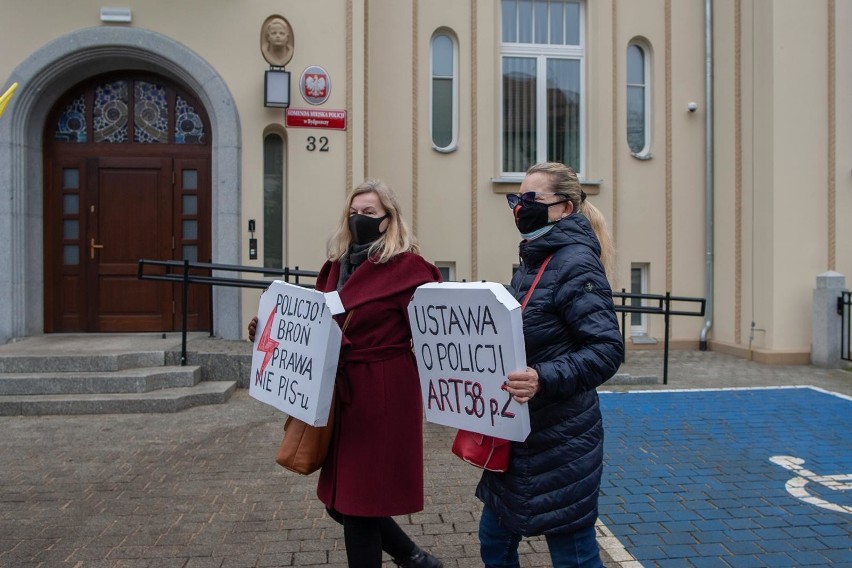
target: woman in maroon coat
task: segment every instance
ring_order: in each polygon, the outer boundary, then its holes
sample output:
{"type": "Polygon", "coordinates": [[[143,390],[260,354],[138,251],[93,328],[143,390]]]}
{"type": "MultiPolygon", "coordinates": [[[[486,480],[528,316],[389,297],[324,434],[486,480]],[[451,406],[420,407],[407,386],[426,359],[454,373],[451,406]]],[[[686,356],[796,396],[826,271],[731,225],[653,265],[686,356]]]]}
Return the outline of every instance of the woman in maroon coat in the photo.
{"type": "MultiPolygon", "coordinates": [[[[352,313],[343,337],[337,383],[337,410],[332,445],[320,475],[317,492],[332,517],[343,525],[349,567],[365,568],[381,567],[383,549],[399,566],[437,568],[444,566],[438,559],[418,547],[390,516],[420,512],[424,504],[423,487],[424,478],[421,395],[406,308],[417,286],[442,279],[438,270],[419,255],[419,247],[401,216],[399,204],[392,190],[381,181],[367,180],[349,194],[338,229],[329,241],[328,258],[318,277],[316,289],[325,292],[337,290],[346,312],[337,317],[340,324],[352,313]]],[[[257,323],[253,320],[248,329],[251,339],[257,323]]]]}

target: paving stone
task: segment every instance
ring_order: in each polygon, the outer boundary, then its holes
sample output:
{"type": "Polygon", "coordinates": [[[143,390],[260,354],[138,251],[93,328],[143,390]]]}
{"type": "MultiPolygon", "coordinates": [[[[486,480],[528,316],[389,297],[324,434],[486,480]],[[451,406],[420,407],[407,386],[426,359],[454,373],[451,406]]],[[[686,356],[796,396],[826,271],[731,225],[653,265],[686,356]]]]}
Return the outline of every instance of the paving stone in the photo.
{"type": "MultiPolygon", "coordinates": [[[[280,439],[283,416],[237,390],[227,404],[153,415],[21,416],[0,417],[0,566],[133,567],[317,566],[346,567],[341,527],[328,518],[315,496],[316,476],[300,476],[282,471],[271,458],[280,439]]],[[[601,394],[607,439],[601,511],[609,533],[599,530],[606,568],[650,568],[654,566],[849,566],[850,516],[827,511],[789,496],[783,487],[792,473],[766,459],[766,450],[778,448],[774,455],[794,455],[798,447],[809,449],[806,465],[819,475],[850,473],[849,402],[812,389],[638,394],[664,385],[604,385],[601,391],[622,389],[626,394],[601,394]]],[[[426,507],[423,512],[398,518],[404,529],[443,557],[447,568],[480,567],[477,533],[481,505],[473,494],[480,472],[456,459],[449,451],[454,431],[426,423],[426,507]]],[[[843,372],[801,367],[771,367],[712,353],[672,352],[669,388],[758,387],[810,384],[852,396],[852,376],[843,372]]],[[[551,565],[543,538],[525,540],[521,548],[522,567],[551,565]]],[[[660,373],[660,353],[630,353],[623,372],[660,373]]]]}
{"type": "Polygon", "coordinates": [[[763,568],[768,566],[764,560],[755,556],[747,555],[740,555],[731,557],[725,559],[734,568],[763,568]]]}
{"type": "Polygon", "coordinates": [[[708,556],[703,556],[690,559],[690,564],[696,568],[729,568],[731,565],[724,561],[724,559],[720,557],[708,556]]]}

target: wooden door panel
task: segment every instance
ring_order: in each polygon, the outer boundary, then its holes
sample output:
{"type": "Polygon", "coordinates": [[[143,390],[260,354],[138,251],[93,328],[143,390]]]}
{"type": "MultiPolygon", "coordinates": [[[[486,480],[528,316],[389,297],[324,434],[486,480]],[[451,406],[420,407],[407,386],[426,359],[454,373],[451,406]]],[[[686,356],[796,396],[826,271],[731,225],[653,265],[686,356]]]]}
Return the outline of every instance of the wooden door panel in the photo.
{"type": "Polygon", "coordinates": [[[82,262],[83,249],[82,242],[84,236],[86,217],[82,211],[86,193],[86,163],[83,159],[62,155],[47,161],[45,165],[45,177],[47,188],[45,192],[45,225],[44,238],[45,248],[44,267],[46,296],[45,301],[45,331],[50,332],[58,331],[77,332],[86,330],[87,315],[85,299],[85,266],[82,262]]]}
{"type": "MultiPolygon", "coordinates": [[[[137,274],[138,259],[210,261],[210,167],[212,130],[202,103],[168,79],[155,74],[119,71],[90,78],[61,95],[43,124],[45,332],[137,331],[172,331],[180,328],[180,287],[166,282],[138,281],[137,274]],[[112,138],[104,138],[104,127],[94,117],[120,99],[125,105],[114,107],[123,129],[112,138]],[[191,169],[193,185],[174,177],[191,169]],[[192,204],[194,211],[183,211],[184,203],[192,204]],[[78,200],[74,208],[62,203],[78,200]]],[[[206,329],[212,313],[208,288],[195,285],[190,287],[188,329],[206,329]]],[[[164,271],[147,267],[151,274],[164,271]]]]}
{"type": "MultiPolygon", "coordinates": [[[[70,275],[62,275],[59,279],[59,296],[58,303],[61,309],[57,315],[59,320],[54,322],[58,325],[58,331],[76,332],[85,331],[85,325],[86,311],[82,299],[83,296],[80,284],[80,277],[75,274],[70,275]]],[[[48,331],[55,331],[55,329],[51,329],[48,331]]]]}
{"type": "Polygon", "coordinates": [[[170,259],[172,233],[171,160],[151,158],[105,158],[97,161],[97,178],[95,194],[89,205],[89,213],[95,219],[86,244],[91,276],[88,299],[94,329],[98,331],[166,331],[171,329],[172,287],[165,283],[137,280],[138,259],[170,259]]]}
{"type": "MultiPolygon", "coordinates": [[[[175,259],[202,262],[210,262],[212,258],[211,252],[210,162],[203,158],[181,158],[174,160],[175,181],[174,196],[175,224],[173,230],[176,236],[175,259]],[[188,230],[194,227],[194,232],[188,230]]],[[[209,328],[211,310],[210,305],[211,291],[207,285],[190,285],[187,306],[187,329],[192,330],[205,330],[209,328]]],[[[182,328],[182,300],[181,285],[174,285],[175,310],[173,325],[176,330],[182,328]]],[[[210,271],[195,270],[190,274],[210,277],[210,271]]]]}

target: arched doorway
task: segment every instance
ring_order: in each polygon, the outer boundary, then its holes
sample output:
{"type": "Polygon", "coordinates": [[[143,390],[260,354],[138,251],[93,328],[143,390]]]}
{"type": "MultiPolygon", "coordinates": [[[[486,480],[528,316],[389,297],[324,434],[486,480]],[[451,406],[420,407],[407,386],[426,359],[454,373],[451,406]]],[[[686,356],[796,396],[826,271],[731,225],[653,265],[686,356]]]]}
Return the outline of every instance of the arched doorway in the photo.
{"type": "MultiPolygon", "coordinates": [[[[52,108],[44,127],[44,212],[45,332],[168,331],[180,329],[182,301],[178,287],[164,282],[139,281],[137,277],[138,259],[210,261],[211,257],[211,137],[209,121],[199,100],[173,81],[155,74],[116,72],[92,78],[70,89],[52,108]]],[[[188,301],[188,329],[207,329],[210,320],[209,289],[193,286],[188,301]]]]}

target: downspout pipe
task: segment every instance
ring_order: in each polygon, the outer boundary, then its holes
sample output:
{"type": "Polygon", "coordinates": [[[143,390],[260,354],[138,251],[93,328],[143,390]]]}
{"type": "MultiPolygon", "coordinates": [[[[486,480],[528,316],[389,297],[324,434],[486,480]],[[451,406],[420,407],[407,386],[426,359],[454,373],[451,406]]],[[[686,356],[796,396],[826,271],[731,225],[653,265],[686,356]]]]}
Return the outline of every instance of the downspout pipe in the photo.
{"type": "Polygon", "coordinates": [[[705,151],[705,178],[704,183],[705,205],[705,296],[706,300],[704,325],[700,333],[699,347],[702,352],[708,349],[707,340],[709,332],[713,325],[714,289],[714,173],[713,98],[714,82],[713,73],[713,24],[712,20],[713,6],[712,0],[705,0],[705,151]]]}

